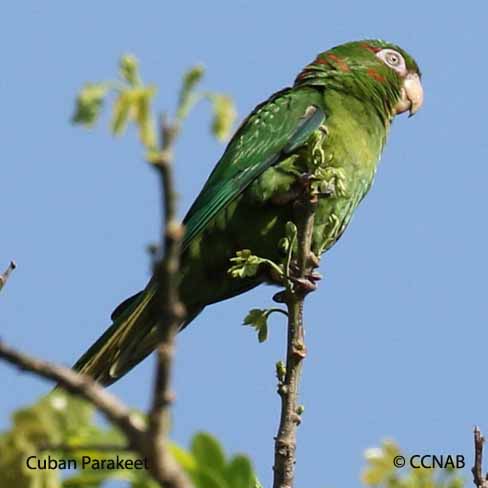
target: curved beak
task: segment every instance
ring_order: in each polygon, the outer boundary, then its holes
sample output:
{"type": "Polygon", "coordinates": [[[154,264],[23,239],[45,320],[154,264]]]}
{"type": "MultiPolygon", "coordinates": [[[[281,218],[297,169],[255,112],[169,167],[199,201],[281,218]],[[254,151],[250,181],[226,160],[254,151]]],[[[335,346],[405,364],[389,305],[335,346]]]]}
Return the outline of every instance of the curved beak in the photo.
{"type": "Polygon", "coordinates": [[[395,109],[395,113],[398,114],[409,110],[409,117],[413,116],[421,107],[423,103],[423,88],[418,73],[408,73],[404,79],[402,90],[402,96],[395,109]]]}

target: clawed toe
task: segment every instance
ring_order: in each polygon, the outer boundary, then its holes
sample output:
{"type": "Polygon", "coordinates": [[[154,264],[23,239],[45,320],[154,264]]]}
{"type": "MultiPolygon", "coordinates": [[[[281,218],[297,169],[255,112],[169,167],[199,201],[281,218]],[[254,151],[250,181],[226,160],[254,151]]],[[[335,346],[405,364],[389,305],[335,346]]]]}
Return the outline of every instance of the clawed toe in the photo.
{"type": "Polygon", "coordinates": [[[322,279],[322,275],[320,273],[313,271],[306,276],[306,277],[308,280],[314,282],[314,283],[321,280],[322,279]]]}
{"type": "Polygon", "coordinates": [[[286,299],[286,292],[284,291],[279,291],[281,292],[277,292],[272,298],[276,303],[285,303],[286,299]]]}
{"type": "Polygon", "coordinates": [[[316,286],[315,280],[313,280],[308,277],[303,277],[305,278],[293,278],[292,280],[295,286],[296,286],[301,289],[303,293],[309,293],[316,290],[317,288],[317,284],[316,286]]]}

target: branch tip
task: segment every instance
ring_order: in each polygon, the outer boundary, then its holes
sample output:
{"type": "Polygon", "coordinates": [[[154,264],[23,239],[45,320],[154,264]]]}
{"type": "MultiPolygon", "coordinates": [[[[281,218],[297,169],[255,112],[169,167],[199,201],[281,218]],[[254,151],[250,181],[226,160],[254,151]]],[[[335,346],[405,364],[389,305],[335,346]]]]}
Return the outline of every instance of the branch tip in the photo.
{"type": "Polygon", "coordinates": [[[474,441],[475,455],[475,460],[474,465],[471,470],[473,477],[473,482],[477,488],[488,488],[488,474],[484,476],[483,473],[482,458],[483,460],[483,448],[485,439],[480,430],[478,426],[475,426],[473,430],[474,441]]]}
{"type": "Polygon", "coordinates": [[[276,294],[273,298],[275,302],[287,304],[288,324],[286,365],[284,369],[285,374],[282,382],[278,373],[278,393],[281,399],[281,413],[278,433],[275,439],[274,475],[273,488],[291,488],[294,483],[294,472],[296,460],[296,432],[301,420],[302,406],[298,404],[298,389],[302,363],[307,351],[304,338],[303,311],[304,301],[307,294],[317,288],[310,278],[313,269],[318,266],[318,260],[310,259],[311,254],[312,234],[314,223],[315,205],[310,200],[309,192],[304,191],[300,200],[295,203],[295,218],[297,246],[296,265],[296,276],[289,280],[286,289],[276,294]]]}
{"type": "Polygon", "coordinates": [[[8,266],[5,271],[1,274],[0,275],[0,290],[3,288],[8,280],[12,272],[16,269],[17,265],[15,261],[11,260],[8,266]]]}

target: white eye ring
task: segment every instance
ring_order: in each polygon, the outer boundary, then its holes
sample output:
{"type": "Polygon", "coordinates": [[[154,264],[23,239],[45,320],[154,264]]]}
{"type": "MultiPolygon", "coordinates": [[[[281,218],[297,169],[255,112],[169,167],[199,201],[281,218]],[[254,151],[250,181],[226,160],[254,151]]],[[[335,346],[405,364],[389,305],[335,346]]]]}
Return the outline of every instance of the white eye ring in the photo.
{"type": "Polygon", "coordinates": [[[382,60],[385,64],[393,69],[402,75],[406,75],[406,66],[405,61],[402,55],[398,52],[392,49],[383,49],[376,54],[377,57],[382,60]]]}

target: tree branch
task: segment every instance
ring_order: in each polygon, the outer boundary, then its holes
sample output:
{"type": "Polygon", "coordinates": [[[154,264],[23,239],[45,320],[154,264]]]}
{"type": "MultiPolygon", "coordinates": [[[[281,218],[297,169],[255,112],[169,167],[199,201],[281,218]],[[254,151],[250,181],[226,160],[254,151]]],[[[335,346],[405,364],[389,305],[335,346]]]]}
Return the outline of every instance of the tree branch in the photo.
{"type": "Polygon", "coordinates": [[[471,470],[473,475],[473,482],[477,488],[488,488],[488,475],[484,476],[483,473],[482,460],[483,454],[484,436],[482,435],[478,426],[474,426],[474,437],[475,457],[475,461],[474,465],[471,470]]]}
{"type": "MultiPolygon", "coordinates": [[[[172,168],[172,150],[175,139],[179,132],[179,119],[171,125],[166,117],[161,120],[161,149],[159,157],[151,161],[158,171],[161,183],[162,205],[164,216],[163,230],[159,252],[155,260],[154,274],[159,286],[155,301],[158,309],[160,342],[157,351],[157,362],[152,404],[148,416],[148,424],[147,428],[130,412],[129,408],[92,379],[67,368],[29,357],[10,348],[0,342],[0,357],[24,370],[32,372],[42,377],[58,382],[61,387],[88,400],[125,434],[128,440],[127,449],[133,450],[146,459],[151,475],[164,488],[188,488],[190,483],[182,468],[176,463],[167,447],[167,429],[169,417],[169,411],[173,398],[170,386],[171,368],[174,351],[174,338],[185,315],[184,307],[178,299],[177,276],[179,269],[180,244],[183,233],[183,226],[176,220],[176,194],[174,187],[172,168]]],[[[4,284],[14,266],[14,262],[1,277],[0,285],[4,284]]]]}
{"type": "Polygon", "coordinates": [[[155,301],[158,305],[160,342],[156,351],[157,360],[152,403],[148,419],[149,462],[158,473],[159,477],[164,478],[168,486],[183,488],[189,486],[188,480],[167,450],[167,433],[169,422],[170,407],[174,400],[170,383],[175,337],[185,316],[185,309],[179,299],[177,274],[179,270],[181,241],[183,234],[183,227],[176,217],[176,195],[174,184],[172,167],[174,142],[179,132],[178,119],[171,123],[164,115],[161,120],[161,149],[159,157],[152,161],[159,174],[161,184],[162,204],[164,215],[162,242],[163,257],[156,261],[154,273],[159,286],[155,301]]]}
{"type": "Polygon", "coordinates": [[[144,443],[144,422],[116,397],[88,376],[80,374],[69,368],[31,357],[17,351],[0,341],[0,357],[23,371],[28,371],[46,379],[56,382],[64,389],[85,399],[95,406],[110,422],[118,427],[126,436],[130,446],[139,451],[144,443]]]}
{"type": "MultiPolygon", "coordinates": [[[[203,67],[197,66],[187,71],[183,79],[176,114],[171,121],[165,116],[161,119],[159,145],[155,134],[151,102],[155,88],[143,84],[139,75],[137,59],[127,54],[120,59],[119,69],[122,80],[86,85],[79,94],[73,122],[90,126],[99,116],[103,100],[109,90],[116,92],[111,130],[113,134],[121,134],[128,122],[133,121],[139,130],[140,139],[147,152],[147,159],[158,172],[161,188],[161,205],[163,212],[163,227],[160,244],[151,248],[153,280],[157,285],[155,296],[149,307],[148,314],[156,318],[158,339],[156,372],[151,407],[148,413],[148,423],[143,425],[126,406],[90,378],[63,367],[29,357],[0,343],[0,357],[39,376],[58,382],[61,387],[88,400],[127,436],[128,443],[125,449],[134,451],[146,458],[150,473],[159,484],[167,488],[188,488],[190,484],[183,470],[173,459],[167,445],[167,431],[170,407],[174,399],[170,383],[175,337],[185,318],[185,309],[179,298],[178,289],[181,243],[184,232],[182,224],[177,220],[176,207],[177,200],[172,169],[174,144],[184,121],[195,103],[203,98],[211,100],[214,113],[213,132],[219,139],[229,130],[234,116],[230,100],[213,92],[197,96],[193,91],[203,75],[203,67]]],[[[13,261],[6,272],[0,276],[0,290],[15,266],[13,261]]]]}
{"type": "Polygon", "coordinates": [[[294,481],[294,468],[296,460],[296,430],[301,420],[301,415],[303,408],[298,405],[298,391],[302,361],[306,355],[306,348],[304,338],[303,313],[304,298],[311,289],[299,285],[301,281],[306,281],[311,270],[310,261],[312,236],[316,198],[311,199],[308,191],[304,191],[302,198],[295,205],[295,223],[297,227],[297,253],[298,279],[293,286],[288,286],[283,296],[283,302],[287,304],[288,314],[288,325],[286,367],[284,378],[279,381],[278,392],[281,398],[281,413],[278,431],[275,441],[274,479],[273,488],[292,488],[294,481]]]}
{"type": "Polygon", "coordinates": [[[119,450],[132,450],[147,460],[148,468],[152,476],[162,487],[171,488],[186,488],[190,486],[183,472],[168,452],[165,443],[159,452],[160,458],[153,465],[154,453],[151,448],[153,434],[150,429],[145,427],[143,420],[116,397],[110,393],[103,387],[88,376],[75,372],[69,368],[31,357],[9,347],[0,341],[0,358],[16,366],[23,371],[28,371],[46,379],[54,381],[67,391],[80,396],[96,407],[111,423],[119,428],[127,437],[128,445],[119,450]],[[161,471],[162,466],[166,471],[161,471]]]}
{"type": "Polygon", "coordinates": [[[16,268],[16,262],[12,260],[6,270],[1,274],[0,275],[0,290],[4,287],[14,269],[16,268]]]}

